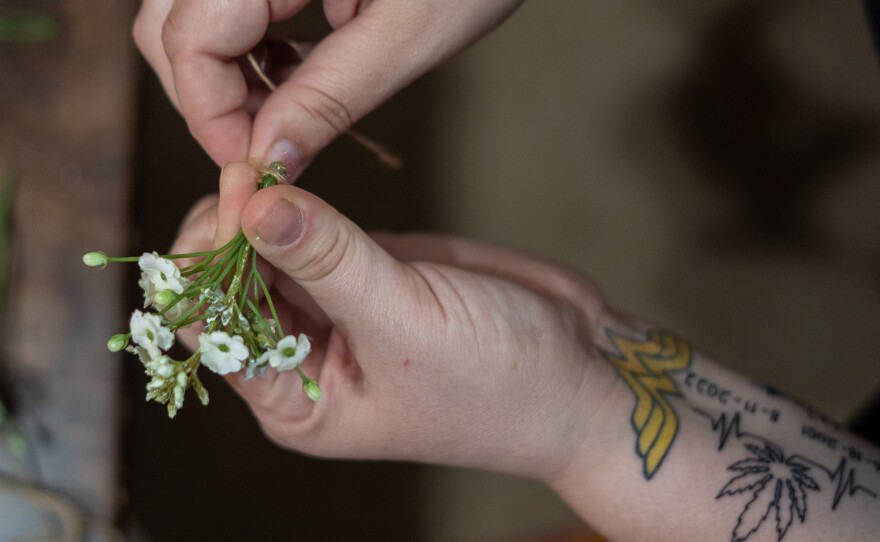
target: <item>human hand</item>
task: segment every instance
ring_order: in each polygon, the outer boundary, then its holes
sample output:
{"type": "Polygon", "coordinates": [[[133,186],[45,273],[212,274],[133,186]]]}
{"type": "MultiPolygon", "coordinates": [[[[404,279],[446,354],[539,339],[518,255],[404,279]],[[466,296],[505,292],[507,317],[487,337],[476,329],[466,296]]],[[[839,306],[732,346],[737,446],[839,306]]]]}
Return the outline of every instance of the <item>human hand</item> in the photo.
{"type": "MultiPolygon", "coordinates": [[[[791,529],[803,540],[874,540],[878,531],[878,477],[870,463],[853,460],[847,449],[878,458],[880,451],[816,418],[815,411],[727,370],[677,336],[608,309],[591,283],[576,273],[520,253],[470,241],[429,234],[369,236],[318,198],[293,186],[279,185],[256,191],[257,172],[244,162],[224,167],[219,197],[201,202],[187,220],[173,252],[200,252],[231,239],[240,226],[263,260],[260,274],[269,281],[283,334],[304,332],[314,339],[303,371],[318,381],[324,396],[313,404],[300,389],[300,377],[291,371],[245,380],[240,372],[226,378],[247,402],[267,434],[282,446],[325,457],[409,460],[470,467],[531,477],[546,483],[609,540],[742,540],[780,538],[791,529]],[[841,446],[828,447],[829,438],[841,446]]],[[[197,330],[179,338],[192,348],[197,330]]]]}
{"type": "Polygon", "coordinates": [[[206,0],[144,0],[134,26],[135,42],[160,79],[171,100],[183,115],[194,137],[218,164],[251,158],[256,163],[283,161],[294,176],[325,145],[404,86],[494,28],[523,0],[324,0],[324,12],[334,31],[318,44],[301,66],[260,105],[254,118],[248,110],[249,90],[243,74],[235,60],[255,47],[263,38],[270,23],[292,18],[309,0],[224,1],[206,0]]]}
{"type": "MultiPolygon", "coordinates": [[[[604,316],[603,304],[593,285],[574,272],[523,254],[462,239],[426,234],[368,236],[320,199],[300,189],[282,184],[256,192],[257,172],[242,162],[224,167],[219,197],[200,202],[186,221],[173,252],[194,252],[227,240],[241,227],[267,266],[260,272],[268,279],[284,333],[304,332],[312,337],[313,350],[303,370],[318,381],[324,396],[315,404],[307,399],[294,372],[274,373],[247,381],[238,373],[227,380],[248,403],[267,434],[280,445],[320,456],[399,459],[476,467],[529,476],[548,481],[566,465],[571,455],[601,432],[593,421],[613,376],[606,363],[594,363],[593,331],[604,316]]],[[[195,347],[195,331],[180,340],[195,347]]]]}

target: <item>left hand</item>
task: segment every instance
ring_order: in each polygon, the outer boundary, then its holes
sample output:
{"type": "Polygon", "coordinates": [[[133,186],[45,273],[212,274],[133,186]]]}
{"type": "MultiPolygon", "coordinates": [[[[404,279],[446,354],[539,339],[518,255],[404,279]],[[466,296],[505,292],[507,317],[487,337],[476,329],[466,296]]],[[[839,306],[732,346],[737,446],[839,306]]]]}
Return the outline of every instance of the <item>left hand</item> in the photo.
{"type": "MultiPolygon", "coordinates": [[[[220,196],[201,202],[186,221],[173,252],[193,252],[226,242],[240,227],[266,263],[265,271],[285,333],[305,332],[313,338],[313,351],[302,368],[320,383],[324,396],[312,404],[300,389],[298,375],[288,372],[245,381],[242,374],[231,375],[229,382],[248,403],[267,434],[281,445],[321,456],[399,459],[474,467],[552,480],[577,453],[606,437],[598,413],[606,409],[614,376],[607,363],[600,361],[594,345],[594,331],[606,316],[603,302],[591,283],[575,272],[525,254],[467,240],[431,234],[368,235],[320,199],[296,187],[284,185],[256,191],[257,173],[245,163],[234,163],[223,169],[220,196]]],[[[187,345],[195,347],[194,331],[180,336],[187,345]]]]}

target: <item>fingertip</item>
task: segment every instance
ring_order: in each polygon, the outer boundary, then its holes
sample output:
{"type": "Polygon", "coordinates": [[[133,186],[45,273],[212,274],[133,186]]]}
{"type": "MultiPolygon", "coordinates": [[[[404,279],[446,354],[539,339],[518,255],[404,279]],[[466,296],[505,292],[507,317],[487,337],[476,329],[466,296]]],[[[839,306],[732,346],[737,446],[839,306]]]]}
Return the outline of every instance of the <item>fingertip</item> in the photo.
{"type": "Polygon", "coordinates": [[[332,28],[336,29],[354,18],[359,11],[361,2],[360,0],[324,0],[324,10],[326,19],[332,28]]]}
{"type": "Polygon", "coordinates": [[[305,192],[290,185],[277,185],[261,190],[249,200],[243,210],[241,220],[243,231],[255,246],[269,248],[284,246],[294,243],[302,235],[304,222],[304,214],[303,207],[309,207],[303,200],[305,192]]]}
{"type": "Polygon", "coordinates": [[[302,236],[304,229],[303,211],[292,201],[285,199],[279,199],[272,206],[257,228],[256,237],[261,243],[273,247],[287,247],[295,244],[302,236]]]}
{"type": "Polygon", "coordinates": [[[220,182],[219,187],[221,197],[230,197],[240,193],[249,196],[257,189],[258,171],[250,163],[243,161],[230,161],[221,168],[220,182]]]}
{"type": "Polygon", "coordinates": [[[354,321],[363,323],[375,320],[374,315],[388,310],[387,301],[398,294],[407,282],[407,275],[402,266],[369,238],[360,228],[318,197],[291,185],[277,185],[259,191],[247,204],[242,215],[242,230],[260,256],[304,289],[331,320],[343,327],[354,321]]]}
{"type": "Polygon", "coordinates": [[[288,180],[292,179],[298,175],[306,165],[306,160],[304,155],[296,143],[288,139],[280,139],[271,145],[265,155],[263,162],[267,164],[275,162],[280,162],[284,164],[287,169],[288,180]]]}
{"type": "Polygon", "coordinates": [[[258,173],[248,162],[230,162],[224,166],[221,172],[219,185],[218,220],[215,244],[222,245],[234,236],[240,228],[242,212],[247,202],[257,190],[258,173]]]}

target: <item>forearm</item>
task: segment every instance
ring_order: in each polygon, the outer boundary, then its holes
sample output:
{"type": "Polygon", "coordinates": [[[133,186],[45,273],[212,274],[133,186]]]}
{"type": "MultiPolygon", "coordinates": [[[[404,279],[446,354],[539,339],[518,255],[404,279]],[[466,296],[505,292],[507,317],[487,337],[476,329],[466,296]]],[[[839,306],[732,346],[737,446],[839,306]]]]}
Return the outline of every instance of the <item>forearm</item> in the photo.
{"type": "Polygon", "coordinates": [[[880,527],[880,451],[851,435],[820,414],[770,388],[756,384],[719,366],[675,335],[618,319],[609,319],[596,331],[598,355],[607,365],[596,376],[609,379],[607,398],[597,414],[604,428],[600,441],[587,443],[568,468],[552,485],[589,522],[615,540],[875,540],[880,527]]]}

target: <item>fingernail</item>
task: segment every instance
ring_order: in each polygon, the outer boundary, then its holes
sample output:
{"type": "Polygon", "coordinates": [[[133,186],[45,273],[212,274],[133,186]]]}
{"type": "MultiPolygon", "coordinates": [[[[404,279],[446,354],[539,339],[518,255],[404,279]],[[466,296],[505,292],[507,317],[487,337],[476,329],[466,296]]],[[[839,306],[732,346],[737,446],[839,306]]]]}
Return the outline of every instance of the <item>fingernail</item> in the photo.
{"type": "Polygon", "coordinates": [[[257,229],[257,238],[268,244],[276,246],[285,246],[296,242],[301,236],[303,229],[303,216],[301,210],[293,203],[285,199],[279,199],[257,229]]]}
{"type": "Polygon", "coordinates": [[[267,163],[280,162],[284,164],[288,171],[288,177],[295,175],[301,169],[303,162],[303,158],[302,154],[294,143],[288,140],[279,140],[271,146],[265,158],[267,163]]]}

